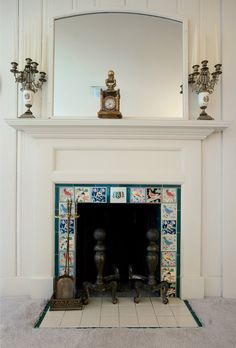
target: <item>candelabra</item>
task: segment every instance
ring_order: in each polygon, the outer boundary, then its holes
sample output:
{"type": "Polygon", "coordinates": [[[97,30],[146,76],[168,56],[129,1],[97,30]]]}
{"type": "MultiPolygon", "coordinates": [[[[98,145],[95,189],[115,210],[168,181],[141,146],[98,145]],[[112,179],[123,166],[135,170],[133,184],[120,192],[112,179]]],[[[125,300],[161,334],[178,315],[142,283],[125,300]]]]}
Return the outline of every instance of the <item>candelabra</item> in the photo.
{"type": "Polygon", "coordinates": [[[215,86],[219,79],[219,75],[222,74],[221,64],[217,64],[214,66],[216,70],[212,73],[209,72],[209,67],[207,66],[208,62],[206,59],[201,62],[202,66],[199,72],[199,65],[193,65],[193,73],[189,74],[189,78],[188,83],[192,84],[192,88],[198,95],[198,101],[201,111],[201,112],[198,118],[200,120],[212,120],[213,118],[206,113],[206,109],[208,105],[209,99],[209,94],[212,94],[215,86]]]}
{"type": "Polygon", "coordinates": [[[22,84],[20,90],[23,91],[23,98],[24,104],[27,108],[26,112],[19,117],[22,118],[35,118],[35,117],[30,109],[32,107],[33,103],[34,94],[41,88],[44,82],[46,82],[46,74],[45,72],[41,72],[37,71],[38,63],[34,62],[30,58],[26,58],[26,64],[23,71],[18,71],[18,63],[14,62],[11,63],[12,67],[10,71],[14,74],[15,78],[15,82],[22,84]],[[37,82],[36,80],[36,76],[39,72],[39,77],[37,82]]]}

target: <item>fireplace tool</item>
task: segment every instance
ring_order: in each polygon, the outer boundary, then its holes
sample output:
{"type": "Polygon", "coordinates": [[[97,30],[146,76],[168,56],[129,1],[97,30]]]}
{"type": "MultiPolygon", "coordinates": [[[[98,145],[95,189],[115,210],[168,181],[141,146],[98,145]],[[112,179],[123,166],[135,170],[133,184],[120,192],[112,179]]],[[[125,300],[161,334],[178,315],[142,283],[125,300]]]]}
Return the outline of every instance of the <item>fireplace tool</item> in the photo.
{"type": "Polygon", "coordinates": [[[156,228],[152,228],[148,230],[146,235],[149,242],[147,249],[146,259],[148,270],[148,276],[145,276],[137,274],[133,274],[132,267],[130,264],[129,269],[129,277],[130,281],[134,283],[134,287],[136,294],[134,298],[135,303],[140,303],[140,293],[142,288],[149,290],[154,293],[161,291],[162,300],[163,304],[168,304],[167,292],[169,288],[169,283],[166,281],[161,281],[159,284],[156,279],[156,270],[158,262],[157,252],[158,248],[156,242],[158,238],[158,232],[156,228]]]}
{"type": "Polygon", "coordinates": [[[70,248],[69,244],[70,244],[69,240],[71,215],[72,200],[71,199],[67,201],[67,238],[66,245],[67,245],[65,257],[65,263],[64,274],[57,279],[56,290],[56,298],[59,299],[70,299],[75,297],[75,288],[74,279],[73,277],[69,275],[69,254],[70,248]]]}
{"type": "MultiPolygon", "coordinates": [[[[64,274],[57,279],[56,281],[55,298],[51,298],[51,303],[50,310],[69,310],[82,309],[81,299],[75,297],[75,282],[74,277],[69,274],[70,240],[70,224],[72,215],[71,211],[72,207],[72,200],[68,198],[67,203],[67,222],[66,226],[67,234],[66,244],[65,263],[64,274]]],[[[79,215],[75,213],[74,217],[79,217],[79,215]]]]}

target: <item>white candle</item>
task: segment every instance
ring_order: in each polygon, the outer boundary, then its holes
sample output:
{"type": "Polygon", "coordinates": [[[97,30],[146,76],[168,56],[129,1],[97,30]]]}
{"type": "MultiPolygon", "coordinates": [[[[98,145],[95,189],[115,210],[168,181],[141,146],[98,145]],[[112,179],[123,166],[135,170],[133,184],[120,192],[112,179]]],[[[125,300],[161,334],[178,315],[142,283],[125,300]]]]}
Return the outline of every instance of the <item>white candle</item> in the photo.
{"type": "Polygon", "coordinates": [[[195,25],[193,38],[192,51],[192,58],[191,62],[192,66],[198,64],[199,64],[198,59],[198,30],[197,25],[195,25]]]}
{"type": "Polygon", "coordinates": [[[36,61],[37,63],[37,45],[36,47],[37,43],[37,28],[36,24],[33,24],[32,34],[31,39],[33,40],[32,45],[32,57],[33,61],[36,61]]]}
{"type": "Polygon", "coordinates": [[[218,33],[217,26],[215,26],[215,41],[216,59],[215,64],[216,64],[220,63],[220,59],[219,44],[219,38],[218,33]]]}
{"type": "Polygon", "coordinates": [[[206,33],[204,33],[202,45],[203,49],[202,47],[202,60],[207,60],[207,42],[206,33]]]}
{"type": "Polygon", "coordinates": [[[12,40],[11,44],[12,50],[12,55],[11,59],[13,60],[10,60],[16,62],[17,60],[17,33],[16,29],[17,30],[15,22],[12,22],[11,29],[12,27],[12,40]]]}
{"type": "Polygon", "coordinates": [[[41,45],[40,38],[41,38],[40,33],[40,26],[38,22],[37,27],[37,35],[36,40],[37,38],[36,45],[37,43],[36,53],[37,51],[36,56],[36,60],[39,64],[41,63],[40,54],[40,49],[41,45]]]}

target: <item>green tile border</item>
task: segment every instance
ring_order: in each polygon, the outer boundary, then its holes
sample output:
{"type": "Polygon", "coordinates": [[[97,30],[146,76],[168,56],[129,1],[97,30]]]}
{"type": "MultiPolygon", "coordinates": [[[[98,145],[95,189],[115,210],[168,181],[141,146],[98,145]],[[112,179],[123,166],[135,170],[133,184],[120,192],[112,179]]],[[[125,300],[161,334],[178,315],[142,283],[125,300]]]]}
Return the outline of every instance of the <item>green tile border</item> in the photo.
{"type": "Polygon", "coordinates": [[[48,301],[47,302],[40,314],[38,319],[36,321],[33,327],[35,328],[39,328],[48,310],[50,306],[50,300],[48,301]]]}
{"type": "Polygon", "coordinates": [[[191,305],[190,305],[188,300],[183,300],[189,310],[193,317],[199,327],[203,327],[203,324],[202,323],[195,312],[192,308],[191,305]]]}

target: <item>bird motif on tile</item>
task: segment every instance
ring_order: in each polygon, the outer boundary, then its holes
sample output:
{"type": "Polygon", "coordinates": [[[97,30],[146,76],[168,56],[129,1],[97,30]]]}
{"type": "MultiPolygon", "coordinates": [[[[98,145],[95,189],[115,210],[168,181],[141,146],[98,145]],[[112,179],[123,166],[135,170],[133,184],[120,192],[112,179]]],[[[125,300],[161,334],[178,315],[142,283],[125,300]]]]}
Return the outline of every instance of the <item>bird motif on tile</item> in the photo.
{"type": "Polygon", "coordinates": [[[173,244],[173,241],[170,240],[165,237],[167,236],[163,236],[163,239],[166,245],[169,246],[173,244]]]}
{"type": "Polygon", "coordinates": [[[72,194],[72,192],[68,190],[67,190],[65,187],[63,191],[66,196],[71,198],[72,194]]]}
{"type": "Polygon", "coordinates": [[[169,190],[167,188],[166,190],[166,195],[170,198],[174,198],[175,196],[175,194],[169,190]]]}
{"type": "Polygon", "coordinates": [[[67,209],[64,204],[61,204],[60,207],[63,214],[66,214],[67,213],[67,209]]]}
{"type": "Polygon", "coordinates": [[[166,214],[170,214],[174,212],[174,210],[170,208],[169,208],[165,205],[163,205],[164,211],[165,209],[166,214]]]}

